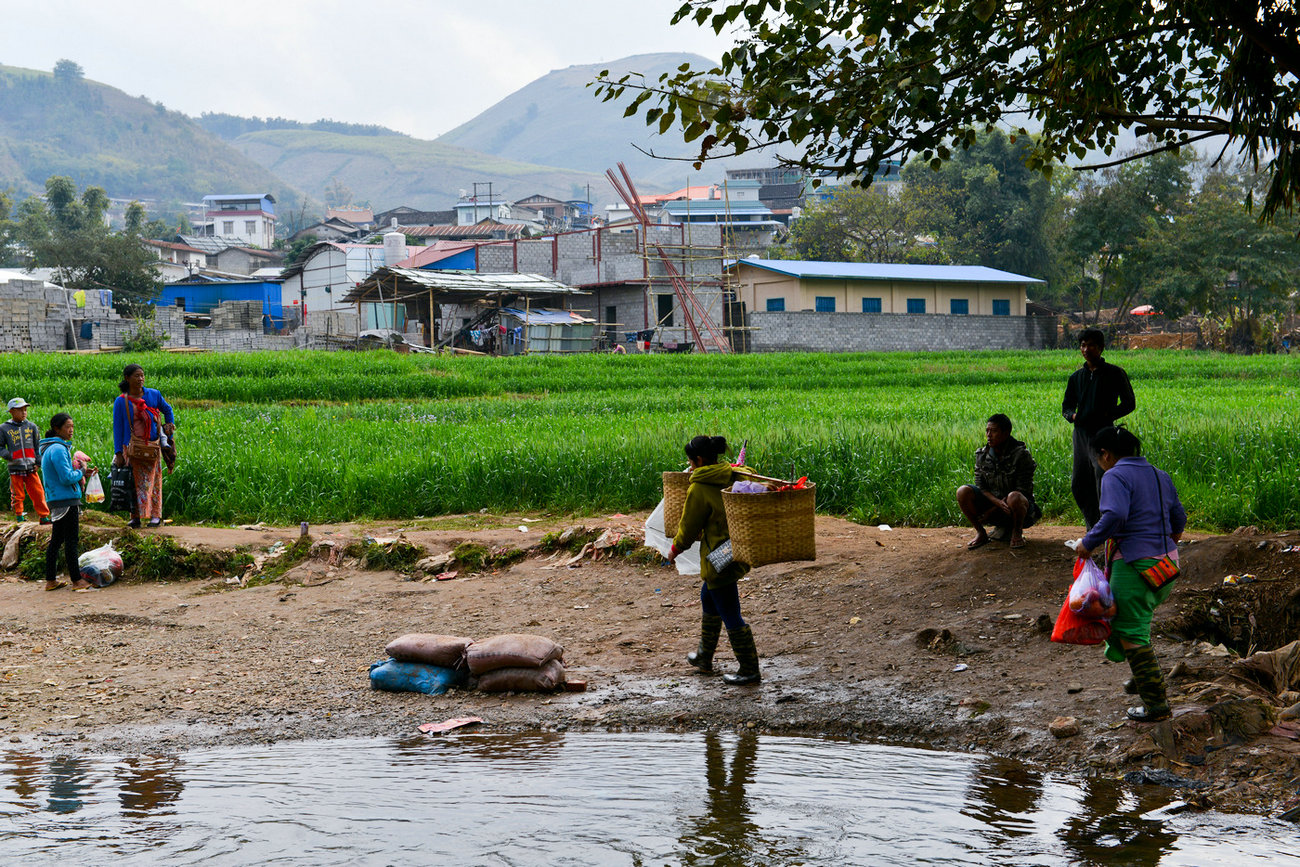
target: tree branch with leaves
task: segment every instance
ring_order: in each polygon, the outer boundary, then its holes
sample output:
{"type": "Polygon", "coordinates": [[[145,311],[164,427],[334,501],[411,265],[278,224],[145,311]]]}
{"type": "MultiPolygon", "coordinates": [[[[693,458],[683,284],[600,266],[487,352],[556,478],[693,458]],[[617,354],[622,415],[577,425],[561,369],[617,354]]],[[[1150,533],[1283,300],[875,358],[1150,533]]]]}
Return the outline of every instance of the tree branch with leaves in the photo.
{"type": "Polygon", "coordinates": [[[744,2],[688,0],[675,12],[673,23],[693,22],[717,33],[737,31],[739,40],[712,69],[681,68],[652,82],[634,74],[613,78],[606,71],[594,85],[604,100],[627,101],[626,115],[641,114],[662,133],[679,126],[686,141],[700,141],[697,161],[778,145],[798,148],[777,158],[807,170],[870,179],[890,160],[920,159],[937,167],[995,126],[1024,138],[1036,126],[1027,160],[1030,168],[1047,172],[1055,162],[1116,153],[1120,134],[1129,128],[1148,141],[1147,149],[1118,157],[1112,165],[1219,136],[1265,172],[1263,215],[1292,209],[1300,182],[1295,163],[1300,142],[1300,18],[1293,0],[1192,0],[1176,4],[1151,0],[991,0],[923,2],[916,0],[748,0],[744,2]]]}

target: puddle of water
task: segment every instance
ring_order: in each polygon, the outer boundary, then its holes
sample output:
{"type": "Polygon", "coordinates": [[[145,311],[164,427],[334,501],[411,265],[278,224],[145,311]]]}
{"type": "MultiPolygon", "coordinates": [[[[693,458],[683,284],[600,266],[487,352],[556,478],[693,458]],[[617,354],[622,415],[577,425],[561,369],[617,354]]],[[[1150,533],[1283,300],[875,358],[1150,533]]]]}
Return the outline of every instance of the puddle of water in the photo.
{"type": "Polygon", "coordinates": [[[808,738],[723,734],[568,733],[521,735],[464,734],[437,739],[292,742],[263,747],[196,751],[173,757],[67,757],[12,751],[0,754],[0,857],[6,863],[348,865],[363,864],[554,865],[974,865],[1298,865],[1295,825],[1256,817],[1174,811],[1168,790],[1131,791],[1108,781],[1076,780],[993,758],[808,738]]]}

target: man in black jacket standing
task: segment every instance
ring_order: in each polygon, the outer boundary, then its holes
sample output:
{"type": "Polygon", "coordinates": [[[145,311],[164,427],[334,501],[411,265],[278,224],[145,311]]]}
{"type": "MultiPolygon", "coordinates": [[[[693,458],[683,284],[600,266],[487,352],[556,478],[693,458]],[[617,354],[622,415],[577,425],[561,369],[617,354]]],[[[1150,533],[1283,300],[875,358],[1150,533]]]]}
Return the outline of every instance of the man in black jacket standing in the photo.
{"type": "Polygon", "coordinates": [[[1071,483],[1073,496],[1083,515],[1089,530],[1100,519],[1099,496],[1101,479],[1104,472],[1090,452],[1089,442],[1094,434],[1132,412],[1135,407],[1135,398],[1128,376],[1123,369],[1104,360],[1105,336],[1099,329],[1086,329],[1080,336],[1080,348],[1084,365],[1070,376],[1062,405],[1062,414],[1067,421],[1073,424],[1073,467],[1071,483]]]}

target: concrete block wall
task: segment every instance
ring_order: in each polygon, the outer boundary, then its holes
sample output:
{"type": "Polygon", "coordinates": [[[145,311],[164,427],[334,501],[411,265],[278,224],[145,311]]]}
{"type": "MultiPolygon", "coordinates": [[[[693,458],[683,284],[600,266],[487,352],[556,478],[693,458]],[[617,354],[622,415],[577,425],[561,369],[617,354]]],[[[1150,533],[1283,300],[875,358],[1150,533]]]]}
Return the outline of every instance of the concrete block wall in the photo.
{"type": "MultiPolygon", "coordinates": [[[[625,333],[645,329],[646,310],[644,289],[640,286],[622,286],[620,287],[603,287],[595,290],[590,298],[591,313],[589,315],[600,323],[598,330],[606,331],[607,307],[615,307],[615,320],[617,324],[614,328],[616,342],[625,342],[625,333]]],[[[574,305],[578,306],[580,302],[575,300],[574,305]]]]}
{"type": "Polygon", "coordinates": [[[199,348],[222,352],[241,352],[297,349],[299,345],[295,335],[264,335],[258,327],[258,331],[202,329],[186,329],[184,346],[199,348]]]}
{"type": "Polygon", "coordinates": [[[262,303],[258,301],[223,301],[213,308],[211,315],[211,329],[223,331],[236,330],[261,332],[263,327],[262,316],[262,303]]]}
{"type": "Polygon", "coordinates": [[[1051,317],[974,315],[825,313],[809,312],[764,312],[750,312],[748,317],[753,351],[806,351],[810,352],[979,350],[1052,348],[1055,344],[1055,322],[1051,317]]]}
{"type": "MultiPolygon", "coordinates": [[[[515,244],[484,245],[478,248],[478,270],[482,273],[538,273],[578,287],[594,284],[640,281],[645,279],[648,265],[643,260],[637,234],[601,230],[598,241],[595,233],[571,233],[552,238],[520,241],[515,244]]],[[[713,226],[692,227],[685,236],[682,227],[655,225],[645,230],[648,243],[662,245],[679,273],[693,272],[697,275],[720,275],[723,262],[718,254],[721,236],[720,228],[713,226]],[[686,239],[697,249],[689,253],[680,249],[686,239]]],[[[651,277],[666,277],[667,270],[653,254],[648,267],[651,277]]]]}

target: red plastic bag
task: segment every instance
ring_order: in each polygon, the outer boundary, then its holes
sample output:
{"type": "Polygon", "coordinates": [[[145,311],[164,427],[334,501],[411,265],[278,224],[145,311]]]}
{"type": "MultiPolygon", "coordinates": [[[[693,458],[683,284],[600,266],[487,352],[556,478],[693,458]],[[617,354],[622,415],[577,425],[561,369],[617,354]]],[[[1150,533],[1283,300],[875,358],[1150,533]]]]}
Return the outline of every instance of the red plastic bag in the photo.
{"type": "Polygon", "coordinates": [[[1109,636],[1111,629],[1109,621],[1117,611],[1110,588],[1101,570],[1092,560],[1076,559],[1074,570],[1075,578],[1056,621],[1051,638],[1053,642],[1084,645],[1093,645],[1101,643],[1109,636]]]}

